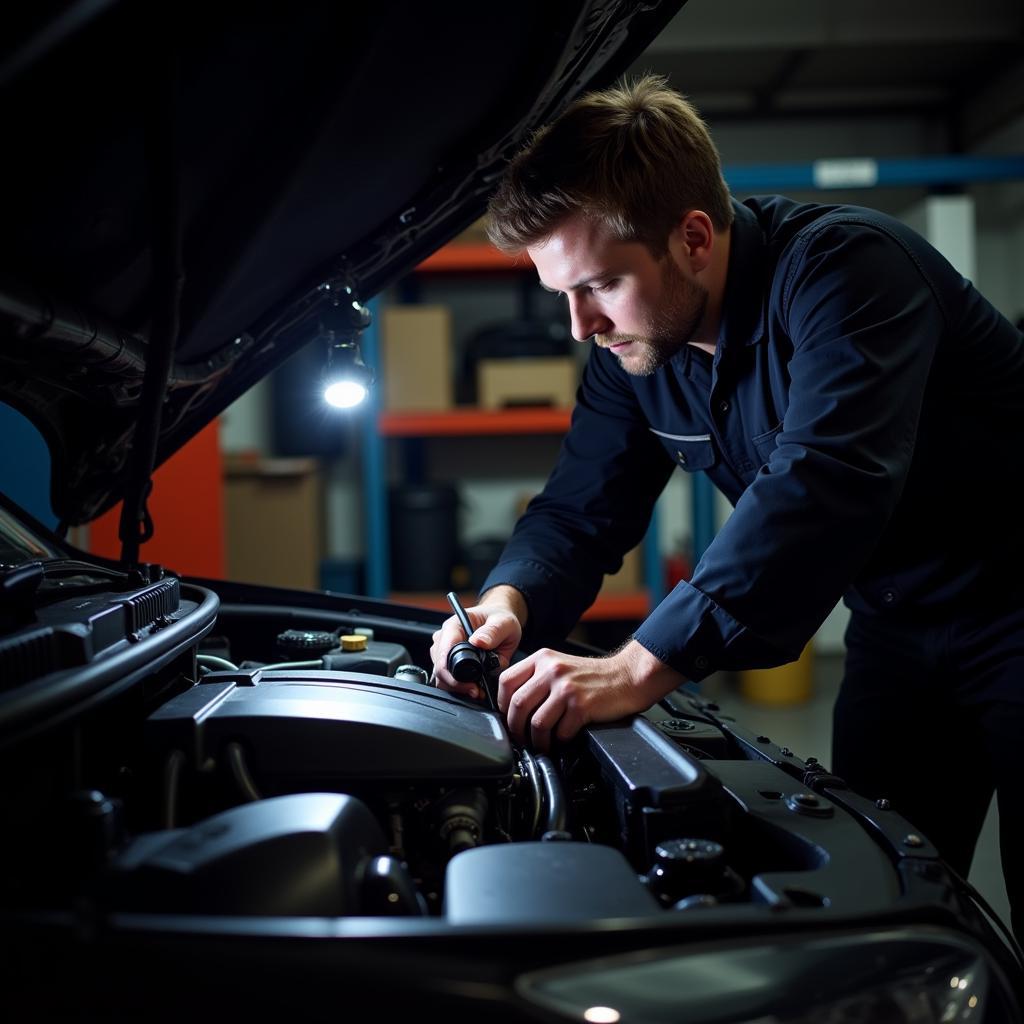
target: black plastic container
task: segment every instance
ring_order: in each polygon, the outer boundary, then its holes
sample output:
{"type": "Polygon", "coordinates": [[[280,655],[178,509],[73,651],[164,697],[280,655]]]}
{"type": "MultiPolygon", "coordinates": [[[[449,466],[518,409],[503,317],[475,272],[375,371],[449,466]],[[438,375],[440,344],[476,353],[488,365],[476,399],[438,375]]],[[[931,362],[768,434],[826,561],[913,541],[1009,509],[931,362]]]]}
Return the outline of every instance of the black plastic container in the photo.
{"type": "Polygon", "coordinates": [[[372,673],[378,675],[394,676],[396,669],[401,665],[408,664],[412,660],[406,647],[395,643],[369,640],[365,649],[352,651],[337,649],[323,655],[324,668],[331,671],[372,673]]]}
{"type": "Polygon", "coordinates": [[[425,484],[421,485],[403,485],[392,489],[390,497],[390,544],[392,589],[399,591],[446,591],[450,588],[453,569],[458,559],[457,522],[459,498],[457,488],[451,484],[425,484]]]}

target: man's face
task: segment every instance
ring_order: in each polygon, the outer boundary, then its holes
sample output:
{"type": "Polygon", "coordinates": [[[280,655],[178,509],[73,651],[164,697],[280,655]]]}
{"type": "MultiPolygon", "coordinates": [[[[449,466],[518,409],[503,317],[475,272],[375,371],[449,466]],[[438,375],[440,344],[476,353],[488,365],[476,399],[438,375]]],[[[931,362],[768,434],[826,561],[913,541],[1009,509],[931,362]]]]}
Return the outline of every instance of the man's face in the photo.
{"type": "Polygon", "coordinates": [[[572,333],[579,342],[592,337],[599,346],[612,350],[627,373],[642,376],[651,374],[681,350],[694,337],[702,323],[708,300],[707,290],[675,260],[671,252],[657,260],[645,244],[613,240],[607,228],[578,214],[565,222],[542,243],[527,250],[538,271],[542,287],[566,295],[569,304],[572,333]]]}

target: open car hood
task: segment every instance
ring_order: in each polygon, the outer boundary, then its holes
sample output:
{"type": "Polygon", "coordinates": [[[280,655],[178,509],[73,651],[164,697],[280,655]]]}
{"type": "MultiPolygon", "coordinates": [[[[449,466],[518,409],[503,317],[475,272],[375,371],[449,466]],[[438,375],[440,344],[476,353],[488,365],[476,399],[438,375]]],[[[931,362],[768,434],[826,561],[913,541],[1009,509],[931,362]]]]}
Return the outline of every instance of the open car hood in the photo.
{"type": "Polygon", "coordinates": [[[176,337],[155,457],[158,465],[239,396],[311,338],[320,310],[343,285],[364,302],[478,217],[504,165],[531,131],[557,114],[582,91],[614,81],[682,5],[681,0],[583,0],[554,4],[532,0],[508,5],[392,3],[369,5],[303,3],[268,9],[230,2],[197,7],[103,2],[73,4],[57,17],[29,5],[8,25],[0,71],[8,185],[0,202],[4,230],[0,261],[0,396],[38,426],[52,453],[51,501],[63,524],[86,523],[123,496],[143,390],[143,375],[156,335],[176,337]],[[180,247],[180,303],[167,303],[168,275],[153,240],[170,234],[180,247]]]}

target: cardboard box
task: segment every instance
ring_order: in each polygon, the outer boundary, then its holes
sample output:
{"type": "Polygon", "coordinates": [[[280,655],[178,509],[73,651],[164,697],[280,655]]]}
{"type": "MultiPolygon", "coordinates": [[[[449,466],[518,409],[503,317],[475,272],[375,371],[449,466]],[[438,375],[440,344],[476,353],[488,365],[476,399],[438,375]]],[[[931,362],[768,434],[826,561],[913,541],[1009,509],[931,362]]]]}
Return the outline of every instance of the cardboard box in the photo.
{"type": "Polygon", "coordinates": [[[486,231],[486,217],[480,217],[465,229],[451,241],[455,244],[473,244],[490,243],[486,231]]]}
{"type": "Polygon", "coordinates": [[[482,359],[477,366],[477,389],[479,406],[488,409],[521,406],[549,406],[557,408],[567,408],[573,406],[578,382],[578,369],[576,361],[570,357],[540,357],[542,358],[482,359]]]}
{"type": "Polygon", "coordinates": [[[450,309],[440,305],[386,306],[381,317],[381,363],[383,406],[387,411],[445,411],[453,407],[452,331],[450,309]]]}
{"type": "Polygon", "coordinates": [[[605,577],[600,592],[602,594],[620,594],[634,592],[642,589],[644,584],[643,575],[643,549],[641,544],[625,555],[622,567],[616,574],[605,577]]]}
{"type": "Polygon", "coordinates": [[[324,523],[321,480],[317,460],[308,458],[262,459],[226,457],[224,470],[225,518],[227,576],[232,579],[275,586],[315,589],[319,586],[319,567],[324,554],[324,523]]]}

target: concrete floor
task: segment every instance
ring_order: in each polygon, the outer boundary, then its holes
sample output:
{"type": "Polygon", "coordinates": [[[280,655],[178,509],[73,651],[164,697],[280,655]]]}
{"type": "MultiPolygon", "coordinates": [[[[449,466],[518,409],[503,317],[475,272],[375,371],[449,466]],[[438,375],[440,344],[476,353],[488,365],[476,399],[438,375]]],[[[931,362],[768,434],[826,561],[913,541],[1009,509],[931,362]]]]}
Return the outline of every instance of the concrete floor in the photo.
{"type": "MultiPolygon", "coordinates": [[[[800,757],[816,756],[824,765],[831,765],[831,724],[832,708],[841,677],[842,657],[837,656],[817,656],[814,665],[812,698],[803,704],[779,707],[756,704],[744,699],[734,677],[726,674],[715,674],[700,684],[701,695],[717,702],[725,713],[733,715],[744,728],[767,736],[780,745],[788,746],[800,757]]],[[[998,839],[998,813],[993,802],[983,829],[968,879],[1005,923],[1009,924],[1009,908],[1002,876],[998,839]]]]}

